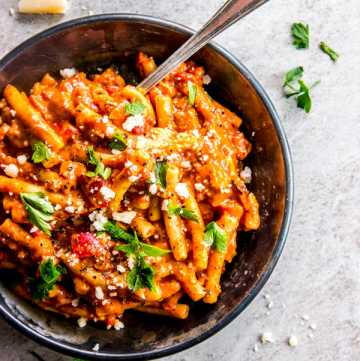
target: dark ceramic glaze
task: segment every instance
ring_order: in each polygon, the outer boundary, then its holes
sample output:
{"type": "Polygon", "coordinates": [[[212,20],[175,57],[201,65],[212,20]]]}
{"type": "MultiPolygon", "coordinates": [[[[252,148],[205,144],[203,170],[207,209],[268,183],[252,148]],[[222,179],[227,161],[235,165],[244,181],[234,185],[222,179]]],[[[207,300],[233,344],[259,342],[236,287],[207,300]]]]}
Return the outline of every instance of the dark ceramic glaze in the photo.
{"type": "MultiPolygon", "coordinates": [[[[28,319],[23,317],[6,304],[1,295],[0,300],[0,312],[9,323],[36,341],[56,350],[70,355],[96,360],[149,359],[177,352],[200,342],[221,329],[242,312],[260,290],[270,275],[282,251],[289,226],[292,207],[293,185],[290,154],[285,135],[273,105],[261,86],[244,66],[224,49],[216,45],[209,45],[194,55],[194,60],[205,67],[212,80],[209,90],[212,96],[240,114],[244,118],[243,130],[254,145],[252,155],[245,162],[252,168],[254,177],[251,187],[261,204],[262,229],[255,233],[240,234],[238,244],[238,255],[222,277],[222,294],[217,304],[211,306],[200,303],[192,305],[189,319],[181,321],[133,312],[126,313],[124,320],[126,327],[120,331],[107,331],[93,324],[79,331],[75,322],[43,311],[49,325],[56,325],[58,334],[80,334],[89,335],[88,340],[80,344],[60,340],[54,336],[50,336],[28,319]],[[91,351],[95,343],[100,343],[100,352],[91,351]]],[[[83,67],[132,61],[133,55],[140,50],[155,57],[158,63],[169,55],[187,39],[192,31],[179,25],[150,17],[118,14],[96,16],[75,20],[59,25],[37,35],[16,48],[0,62],[0,90],[9,82],[26,91],[46,72],[54,72],[67,67],[83,67]]]]}

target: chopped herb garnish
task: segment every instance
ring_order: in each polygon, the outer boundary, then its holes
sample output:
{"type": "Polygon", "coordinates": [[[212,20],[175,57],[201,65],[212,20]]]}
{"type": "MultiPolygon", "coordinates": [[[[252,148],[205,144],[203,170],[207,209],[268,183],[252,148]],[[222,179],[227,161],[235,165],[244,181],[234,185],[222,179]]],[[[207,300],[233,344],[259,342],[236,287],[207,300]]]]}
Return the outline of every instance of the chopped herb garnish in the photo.
{"type": "Polygon", "coordinates": [[[129,242],[131,242],[134,236],[120,227],[115,223],[110,221],[107,221],[104,225],[103,227],[105,231],[109,233],[112,238],[123,240],[129,242]]]}
{"type": "Polygon", "coordinates": [[[119,133],[116,133],[113,138],[109,144],[110,149],[114,149],[122,151],[126,149],[127,147],[127,142],[126,138],[123,134],[119,133]]]}
{"type": "Polygon", "coordinates": [[[291,32],[293,39],[293,44],[297,49],[308,48],[309,48],[309,27],[307,24],[299,23],[294,23],[291,28],[291,32]]]}
{"type": "Polygon", "coordinates": [[[204,241],[207,245],[212,246],[218,251],[222,253],[225,253],[227,249],[227,243],[228,239],[227,235],[223,229],[215,222],[211,222],[207,225],[205,230],[204,241]]]}
{"type": "Polygon", "coordinates": [[[155,167],[155,175],[157,184],[158,184],[163,188],[165,189],[166,187],[166,180],[167,166],[167,162],[165,161],[157,161],[155,167]]]}
{"type": "Polygon", "coordinates": [[[60,276],[66,272],[64,268],[53,263],[52,259],[49,258],[41,263],[39,267],[40,279],[35,281],[34,286],[34,290],[33,295],[34,299],[41,300],[47,297],[49,292],[53,289],[60,276]]]}
{"type": "Polygon", "coordinates": [[[128,274],[127,279],[128,286],[130,290],[135,291],[142,288],[149,288],[152,292],[156,290],[154,279],[155,272],[153,268],[147,263],[143,257],[137,257],[134,266],[128,274]]]}
{"type": "Polygon", "coordinates": [[[97,157],[93,147],[91,146],[87,148],[88,162],[88,164],[93,165],[95,166],[95,170],[86,172],[86,176],[91,177],[100,176],[106,180],[110,177],[111,173],[111,168],[105,167],[105,165],[97,157]]]}
{"type": "Polygon", "coordinates": [[[49,222],[53,219],[52,215],[54,212],[54,208],[50,202],[45,198],[44,194],[40,193],[20,193],[20,197],[23,203],[25,209],[27,213],[29,221],[36,226],[41,230],[48,235],[51,235],[49,222]]]}
{"type": "Polygon", "coordinates": [[[145,109],[145,105],[140,102],[133,102],[131,103],[127,103],[125,106],[125,112],[130,115],[137,115],[143,113],[143,112],[145,109]]]}
{"type": "Polygon", "coordinates": [[[194,105],[195,103],[197,92],[197,88],[195,84],[194,84],[190,81],[189,80],[187,84],[188,88],[188,101],[190,105],[194,105]]]}
{"type": "Polygon", "coordinates": [[[186,208],[181,207],[177,205],[175,205],[170,202],[169,201],[168,208],[168,212],[169,216],[177,215],[183,218],[197,222],[199,222],[199,220],[196,214],[192,211],[186,208]]]}
{"type": "Polygon", "coordinates": [[[283,85],[284,92],[286,97],[291,97],[295,96],[297,101],[297,107],[304,109],[306,113],[310,112],[312,105],[312,101],[310,93],[310,90],[317,85],[319,81],[315,82],[311,87],[308,87],[303,80],[301,80],[304,70],[301,66],[293,69],[286,73],[285,79],[283,85]]]}
{"type": "Polygon", "coordinates": [[[46,144],[40,141],[36,141],[32,146],[33,153],[31,158],[34,163],[40,163],[51,158],[51,153],[49,149],[46,145],[46,144]]]}
{"type": "Polygon", "coordinates": [[[332,61],[336,62],[340,55],[326,44],[327,43],[321,42],[320,42],[319,46],[321,50],[325,53],[330,57],[332,61]]]}

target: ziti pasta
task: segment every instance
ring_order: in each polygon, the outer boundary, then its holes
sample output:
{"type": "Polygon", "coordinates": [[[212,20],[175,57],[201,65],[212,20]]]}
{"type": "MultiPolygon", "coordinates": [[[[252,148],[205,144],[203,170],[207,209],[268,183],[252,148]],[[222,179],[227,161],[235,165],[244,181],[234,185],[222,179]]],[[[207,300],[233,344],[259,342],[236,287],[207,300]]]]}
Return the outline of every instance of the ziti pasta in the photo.
{"type": "MultiPolygon", "coordinates": [[[[256,230],[260,223],[258,201],[245,185],[251,178],[250,168],[240,166],[252,148],[239,129],[242,119],[212,99],[203,88],[209,80],[203,68],[190,61],[181,65],[146,95],[132,85],[127,85],[115,68],[109,68],[93,76],[71,69],[60,70],[61,78],[47,74],[26,94],[12,85],[6,85],[0,105],[0,188],[3,209],[0,227],[0,268],[17,271],[19,280],[14,289],[18,294],[45,309],[76,318],[81,327],[89,320],[105,322],[108,327],[122,328],[121,316],[128,309],[185,319],[190,311],[186,299],[215,304],[221,292],[221,275],[236,253],[236,239],[240,231],[256,230]]],[[[156,66],[152,58],[140,53],[137,57],[136,67],[141,77],[147,76],[156,66]]]]}

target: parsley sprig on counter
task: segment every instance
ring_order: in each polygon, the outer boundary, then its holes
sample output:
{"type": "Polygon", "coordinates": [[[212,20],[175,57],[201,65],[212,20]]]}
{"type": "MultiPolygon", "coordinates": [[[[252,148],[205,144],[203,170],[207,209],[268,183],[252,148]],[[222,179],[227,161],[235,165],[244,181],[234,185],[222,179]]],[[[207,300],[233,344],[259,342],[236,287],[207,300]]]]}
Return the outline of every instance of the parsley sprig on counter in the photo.
{"type": "Polygon", "coordinates": [[[182,207],[181,207],[170,202],[169,201],[168,208],[168,212],[169,216],[177,215],[183,218],[194,221],[195,222],[199,222],[199,220],[196,214],[192,211],[186,208],[182,207]]]}
{"type": "Polygon", "coordinates": [[[208,245],[213,247],[218,251],[222,253],[226,253],[227,247],[228,238],[226,233],[215,221],[208,223],[205,229],[204,242],[208,245]]]}
{"type": "Polygon", "coordinates": [[[52,215],[54,212],[54,208],[50,202],[46,199],[44,194],[40,193],[20,193],[20,197],[22,201],[30,222],[41,230],[48,235],[51,235],[49,222],[53,219],[52,215]]]}
{"type": "Polygon", "coordinates": [[[128,286],[130,290],[135,291],[141,288],[148,288],[151,290],[155,290],[154,276],[155,272],[151,266],[145,261],[145,256],[150,256],[154,257],[163,256],[169,253],[170,251],[142,242],[139,240],[136,232],[132,233],[126,231],[113,222],[107,221],[104,226],[104,230],[109,233],[112,238],[125,241],[125,244],[115,246],[116,250],[123,252],[129,257],[133,257],[135,261],[135,264],[128,274],[127,279],[128,286]]]}
{"type": "Polygon", "coordinates": [[[291,28],[291,32],[293,39],[293,45],[298,49],[309,48],[309,26],[300,22],[292,24],[291,28]]]}
{"type": "Polygon", "coordinates": [[[336,62],[338,59],[340,55],[326,44],[325,42],[320,42],[319,47],[322,51],[330,57],[332,61],[336,62]]]}
{"type": "Polygon", "coordinates": [[[49,258],[41,263],[39,267],[39,271],[40,277],[38,280],[34,280],[33,283],[34,289],[33,294],[33,298],[37,300],[41,300],[47,297],[50,291],[52,290],[62,274],[63,274],[67,271],[63,267],[54,264],[51,258],[49,258]]]}
{"type": "Polygon", "coordinates": [[[50,159],[51,155],[51,153],[49,149],[46,145],[46,144],[40,141],[36,141],[32,146],[33,153],[32,156],[31,160],[35,163],[40,163],[49,159],[50,159]]]}
{"type": "Polygon", "coordinates": [[[90,171],[86,172],[86,176],[91,177],[100,176],[106,180],[110,177],[111,173],[111,168],[105,166],[97,156],[94,150],[93,146],[91,146],[87,148],[88,162],[88,164],[95,166],[95,167],[94,171],[90,171]]]}
{"type": "Polygon", "coordinates": [[[305,112],[308,113],[310,112],[312,105],[312,101],[311,97],[310,90],[316,86],[320,81],[315,82],[310,88],[301,78],[302,78],[304,71],[303,67],[298,67],[293,69],[292,69],[286,73],[283,85],[283,89],[286,97],[296,97],[298,107],[304,109],[305,112]]]}

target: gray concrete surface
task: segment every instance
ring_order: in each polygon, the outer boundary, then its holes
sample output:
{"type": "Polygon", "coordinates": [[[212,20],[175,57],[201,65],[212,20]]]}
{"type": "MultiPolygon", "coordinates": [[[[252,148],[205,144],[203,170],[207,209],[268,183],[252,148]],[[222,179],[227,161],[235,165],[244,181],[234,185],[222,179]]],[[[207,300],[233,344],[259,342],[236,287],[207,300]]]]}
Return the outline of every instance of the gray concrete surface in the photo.
{"type": "MultiPolygon", "coordinates": [[[[276,269],[264,290],[237,320],[209,340],[185,352],[166,358],[167,361],[217,360],[286,361],[360,361],[360,355],[360,189],[359,185],[360,163],[360,78],[358,69],[360,62],[360,0],[339,1],[335,0],[272,0],[268,4],[227,31],[216,40],[241,59],[262,83],[269,93],[283,121],[292,150],[295,168],[296,198],[294,217],[286,248],[276,269]],[[313,111],[308,115],[296,108],[293,100],[285,100],[280,89],[284,71],[298,65],[305,66],[305,77],[309,82],[321,79],[321,83],[313,92],[313,111]],[[311,49],[297,52],[290,44],[289,31],[290,24],[301,19],[311,25],[311,49]],[[320,40],[327,40],[341,55],[339,62],[334,64],[316,48],[320,40]],[[263,346],[257,341],[263,331],[272,332],[275,342],[263,346]],[[287,344],[287,337],[297,335],[298,347],[290,348],[287,344]],[[269,295],[273,306],[269,309],[265,295],[269,295]],[[256,343],[258,351],[253,351],[256,343]]],[[[16,8],[17,0],[1,0],[0,15],[0,53],[4,54],[15,45],[50,25],[72,18],[87,15],[89,10],[95,13],[114,12],[133,12],[159,16],[197,28],[221,5],[222,0],[175,1],[167,0],[73,0],[67,16],[9,16],[9,8],[16,8]]],[[[28,352],[33,349],[47,361],[64,361],[70,359],[39,346],[13,330],[4,322],[0,320],[0,361],[30,361],[37,360],[28,352]]]]}

